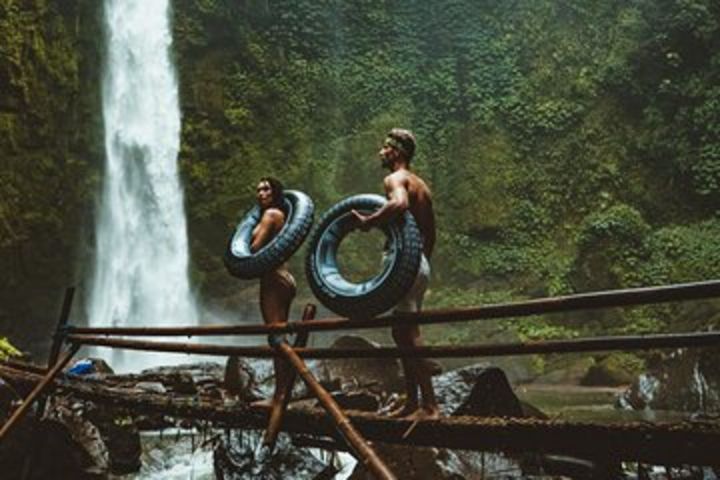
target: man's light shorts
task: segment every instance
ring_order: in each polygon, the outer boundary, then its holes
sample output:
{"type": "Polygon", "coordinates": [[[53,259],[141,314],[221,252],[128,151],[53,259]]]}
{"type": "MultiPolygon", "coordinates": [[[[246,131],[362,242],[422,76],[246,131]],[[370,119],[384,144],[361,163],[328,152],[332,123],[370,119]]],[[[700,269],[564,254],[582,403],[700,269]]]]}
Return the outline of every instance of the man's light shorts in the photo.
{"type": "Polygon", "coordinates": [[[415,280],[411,288],[408,292],[398,303],[394,309],[395,313],[412,313],[421,311],[424,297],[426,291],[428,286],[431,272],[429,262],[423,253],[421,257],[421,263],[415,280]]]}

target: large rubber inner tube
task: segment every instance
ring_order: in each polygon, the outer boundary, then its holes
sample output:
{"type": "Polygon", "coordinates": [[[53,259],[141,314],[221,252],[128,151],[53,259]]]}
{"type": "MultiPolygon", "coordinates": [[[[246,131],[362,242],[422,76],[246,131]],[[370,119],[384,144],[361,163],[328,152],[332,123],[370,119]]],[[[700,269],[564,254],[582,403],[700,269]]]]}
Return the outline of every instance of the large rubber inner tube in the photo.
{"type": "Polygon", "coordinates": [[[407,212],[394,221],[380,228],[386,237],[387,250],[381,271],[375,276],[360,283],[351,282],[343,276],[338,267],[338,249],[343,239],[348,233],[356,228],[356,223],[351,212],[353,209],[366,214],[373,212],[385,204],[386,199],[380,195],[364,194],[350,197],[338,203],[324,213],[317,227],[312,233],[306,259],[306,275],[312,291],[321,303],[337,314],[349,317],[368,317],[377,315],[390,309],[400,301],[413,285],[420,266],[422,251],[422,239],[416,223],[411,213],[407,212]]]}
{"type": "Polygon", "coordinates": [[[313,223],[314,205],[311,199],[302,192],[288,189],[285,193],[285,206],[286,221],[281,230],[269,243],[255,253],[251,252],[252,231],[261,219],[262,209],[256,205],[245,214],[229,241],[224,257],[224,263],[229,273],[239,278],[246,279],[258,278],[267,272],[276,268],[288,259],[300,246],[307,236],[313,223]]]}

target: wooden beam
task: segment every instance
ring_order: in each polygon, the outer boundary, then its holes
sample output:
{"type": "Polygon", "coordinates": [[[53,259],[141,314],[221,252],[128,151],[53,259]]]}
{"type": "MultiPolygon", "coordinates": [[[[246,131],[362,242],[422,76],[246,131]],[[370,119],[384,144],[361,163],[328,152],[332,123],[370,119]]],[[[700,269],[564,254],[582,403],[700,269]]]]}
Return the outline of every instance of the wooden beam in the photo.
{"type": "MultiPolygon", "coordinates": [[[[493,343],[459,346],[427,346],[412,348],[384,347],[372,348],[297,348],[296,353],[303,358],[328,359],[426,357],[433,358],[485,357],[497,356],[598,351],[654,349],[664,348],[720,346],[720,332],[697,332],[623,336],[595,337],[565,340],[535,341],[500,344],[493,343]]],[[[256,358],[272,358],[278,354],[271,348],[263,346],[229,346],[225,345],[151,341],[123,339],[84,335],[71,335],[67,337],[69,342],[78,344],[138,350],[186,353],[209,355],[233,355],[256,358]]]]}
{"type": "Polygon", "coordinates": [[[161,336],[236,335],[264,335],[272,333],[295,333],[303,331],[318,331],[371,328],[402,324],[433,324],[515,317],[583,310],[633,306],[678,301],[685,301],[720,297],[720,280],[659,286],[592,292],[563,296],[543,298],[500,304],[483,305],[478,307],[458,309],[429,310],[412,314],[400,314],[374,318],[333,318],[319,319],[307,322],[296,322],[274,325],[243,325],[225,326],[221,325],[194,327],[131,327],[127,328],[105,327],[82,328],[73,326],[71,333],[86,335],[161,336]]]}

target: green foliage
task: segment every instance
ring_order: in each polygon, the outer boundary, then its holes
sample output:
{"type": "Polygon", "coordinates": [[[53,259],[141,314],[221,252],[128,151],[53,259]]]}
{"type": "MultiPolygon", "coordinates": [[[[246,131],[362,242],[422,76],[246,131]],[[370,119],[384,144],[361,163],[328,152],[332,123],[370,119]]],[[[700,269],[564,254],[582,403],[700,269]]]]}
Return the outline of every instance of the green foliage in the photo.
{"type": "Polygon", "coordinates": [[[578,238],[578,248],[582,251],[599,248],[600,244],[614,247],[618,245],[626,248],[621,248],[619,254],[629,246],[640,246],[651,229],[636,209],[626,205],[616,205],[607,210],[591,214],[582,224],[578,238]]]}
{"type": "Polygon", "coordinates": [[[5,337],[0,337],[0,360],[5,360],[11,357],[17,356],[21,356],[21,352],[14,347],[5,337]]]}
{"type": "MultiPolygon", "coordinates": [[[[252,204],[254,183],[262,175],[277,175],[290,187],[308,191],[321,211],[348,194],[381,191],[382,170],[375,154],[385,132],[394,125],[414,129],[420,142],[412,167],[432,186],[439,233],[428,306],[456,306],[488,301],[714,278],[720,273],[717,209],[720,190],[720,5],[716,0],[558,1],[481,2],[465,0],[437,2],[354,0],[191,0],[174,3],[174,37],[183,111],[181,161],[196,277],[204,282],[203,291],[227,292],[228,287],[212,287],[227,280],[220,261],[225,238],[240,214],[252,204]]],[[[97,75],[100,2],[0,2],[0,252],[13,266],[12,282],[22,275],[22,246],[39,235],[54,243],[72,238],[97,186],[102,152],[97,75]]],[[[685,311],[649,308],[588,318],[587,323],[568,324],[565,318],[524,319],[508,324],[524,338],[562,338],[591,330],[645,332],[671,327],[671,317],[685,311]]],[[[456,340],[478,337],[478,329],[454,329],[456,340]]],[[[347,262],[359,266],[362,247],[349,248],[347,262]]]]}

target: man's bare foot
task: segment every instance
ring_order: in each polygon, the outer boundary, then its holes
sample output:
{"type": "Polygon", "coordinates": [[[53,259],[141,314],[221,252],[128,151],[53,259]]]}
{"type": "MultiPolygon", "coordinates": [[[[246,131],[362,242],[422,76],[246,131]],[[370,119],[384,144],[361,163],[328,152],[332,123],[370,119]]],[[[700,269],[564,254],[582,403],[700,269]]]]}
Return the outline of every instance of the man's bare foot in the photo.
{"type": "Polygon", "coordinates": [[[427,414],[426,418],[429,419],[436,419],[442,417],[442,413],[437,405],[432,405],[434,406],[424,406],[423,409],[426,413],[427,414]]]}
{"type": "Polygon", "coordinates": [[[421,420],[436,419],[442,417],[439,408],[435,406],[430,407],[425,406],[421,408],[418,408],[407,416],[403,417],[408,420],[414,421],[421,420]]]}
{"type": "Polygon", "coordinates": [[[411,402],[407,402],[388,412],[387,416],[391,418],[403,418],[414,413],[414,412],[418,410],[418,404],[411,402]]]}
{"type": "Polygon", "coordinates": [[[407,439],[421,421],[435,419],[441,417],[438,407],[427,407],[425,406],[417,409],[408,415],[401,417],[405,420],[411,421],[412,423],[402,436],[402,439],[407,439]]]}

